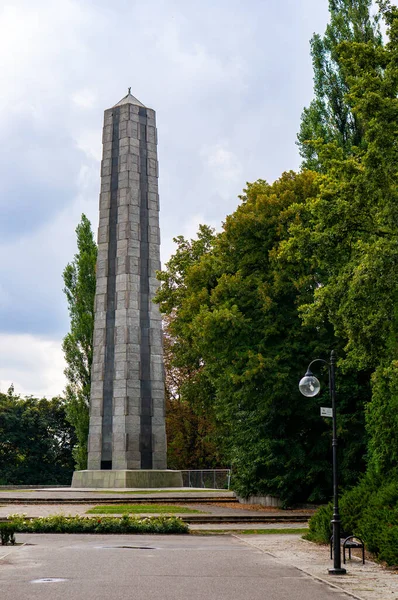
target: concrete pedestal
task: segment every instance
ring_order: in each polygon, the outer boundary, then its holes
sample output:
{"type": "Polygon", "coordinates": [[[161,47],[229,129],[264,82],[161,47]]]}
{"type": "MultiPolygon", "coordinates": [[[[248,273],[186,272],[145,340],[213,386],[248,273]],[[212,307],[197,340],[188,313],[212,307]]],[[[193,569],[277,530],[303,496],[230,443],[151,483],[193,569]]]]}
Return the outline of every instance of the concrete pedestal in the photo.
{"type": "Polygon", "coordinates": [[[182,475],[181,471],[167,470],[84,470],[74,472],[71,486],[75,488],[107,488],[111,489],[118,488],[168,488],[183,487],[182,475]]]}

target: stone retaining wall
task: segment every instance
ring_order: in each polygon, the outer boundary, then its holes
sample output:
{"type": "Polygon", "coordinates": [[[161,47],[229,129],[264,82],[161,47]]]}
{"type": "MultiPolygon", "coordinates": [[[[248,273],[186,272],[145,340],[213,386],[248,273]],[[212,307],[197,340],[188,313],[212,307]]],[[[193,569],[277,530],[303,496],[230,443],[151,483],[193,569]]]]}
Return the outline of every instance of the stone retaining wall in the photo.
{"type": "Polygon", "coordinates": [[[282,506],[282,503],[280,499],[276,497],[267,495],[269,496],[251,496],[244,498],[238,497],[239,502],[243,504],[254,505],[259,505],[267,507],[276,507],[278,508],[282,506]]]}

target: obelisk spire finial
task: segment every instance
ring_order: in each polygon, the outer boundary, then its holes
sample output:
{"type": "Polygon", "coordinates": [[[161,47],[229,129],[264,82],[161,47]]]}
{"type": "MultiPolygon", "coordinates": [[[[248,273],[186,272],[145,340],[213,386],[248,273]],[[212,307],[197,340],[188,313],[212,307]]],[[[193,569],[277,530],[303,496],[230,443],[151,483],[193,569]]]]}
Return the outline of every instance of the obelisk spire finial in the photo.
{"type": "Polygon", "coordinates": [[[131,87],[128,87],[128,95],[131,95],[131,87]]]}

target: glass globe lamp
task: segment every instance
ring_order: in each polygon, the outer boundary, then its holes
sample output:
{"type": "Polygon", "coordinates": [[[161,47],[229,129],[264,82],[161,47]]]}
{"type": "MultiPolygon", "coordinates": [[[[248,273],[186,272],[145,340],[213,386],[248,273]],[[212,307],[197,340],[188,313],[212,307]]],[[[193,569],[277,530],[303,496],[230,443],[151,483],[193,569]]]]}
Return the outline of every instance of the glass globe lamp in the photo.
{"type": "Polygon", "coordinates": [[[302,394],[307,397],[314,397],[319,393],[320,389],[320,382],[311,372],[307,372],[304,377],[300,380],[299,385],[299,389],[302,394]]]}

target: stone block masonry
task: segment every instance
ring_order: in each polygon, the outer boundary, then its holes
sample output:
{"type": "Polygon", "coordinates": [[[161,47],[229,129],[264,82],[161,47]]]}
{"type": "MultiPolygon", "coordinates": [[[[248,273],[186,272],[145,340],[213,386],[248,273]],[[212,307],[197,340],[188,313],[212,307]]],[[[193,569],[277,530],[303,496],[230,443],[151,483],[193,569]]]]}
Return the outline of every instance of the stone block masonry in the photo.
{"type": "Polygon", "coordinates": [[[152,301],[156,288],[156,270],[160,268],[160,251],[157,140],[155,112],[146,107],[130,94],[104,113],[103,144],[103,157],[101,165],[100,217],[98,235],[97,285],[95,307],[94,346],[91,389],[88,469],[93,471],[166,470],[166,449],[164,391],[164,375],[161,321],[157,306],[152,301]]]}

